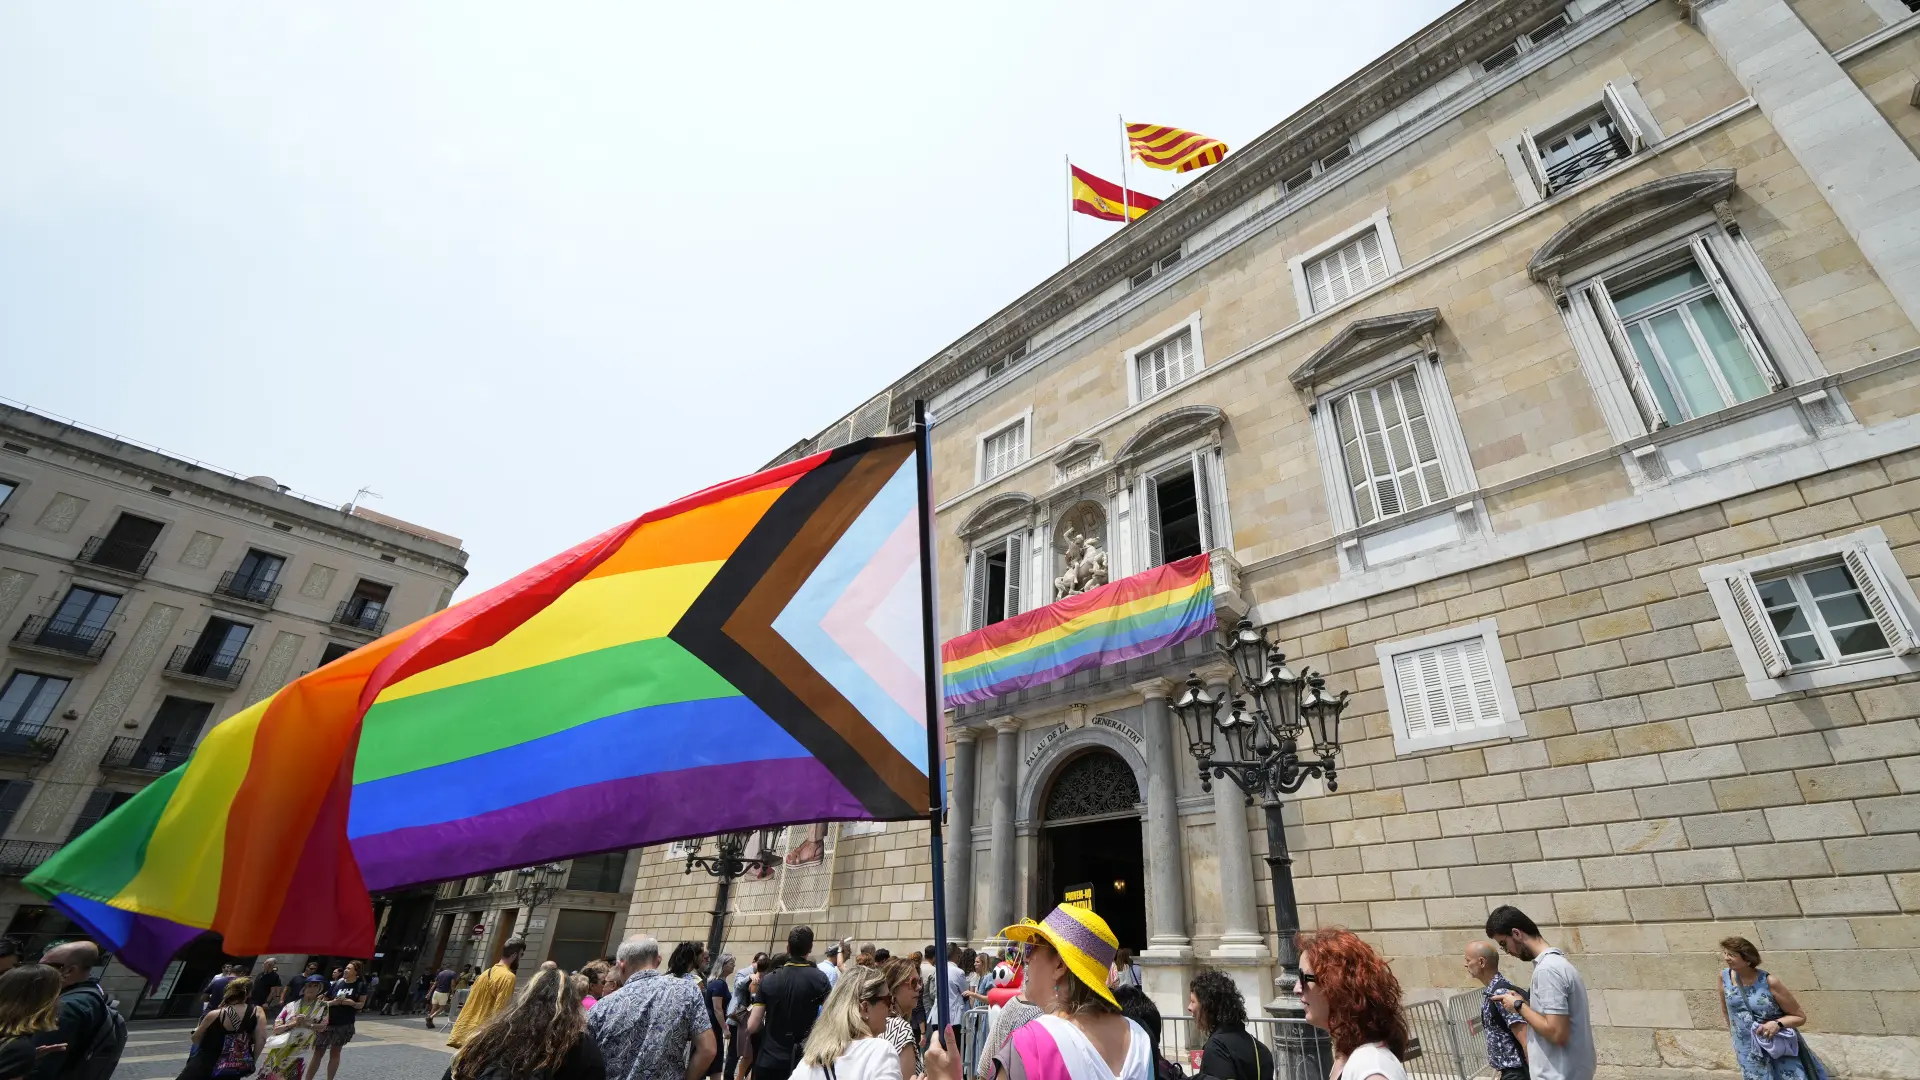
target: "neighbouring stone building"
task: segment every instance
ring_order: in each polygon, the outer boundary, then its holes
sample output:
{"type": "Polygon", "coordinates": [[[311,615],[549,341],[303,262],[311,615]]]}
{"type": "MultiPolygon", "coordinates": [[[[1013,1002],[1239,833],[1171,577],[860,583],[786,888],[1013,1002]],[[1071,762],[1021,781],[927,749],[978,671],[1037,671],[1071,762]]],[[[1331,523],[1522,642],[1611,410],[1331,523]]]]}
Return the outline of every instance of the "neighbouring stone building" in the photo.
{"type": "MultiPolygon", "coordinates": [[[[1721,936],[1748,936],[1811,1013],[1810,1038],[1840,1076],[1920,1076],[1920,612],[1912,582],[1920,561],[1920,20],[1897,0],[1482,0],[1462,5],[1258,138],[791,454],[906,425],[915,398],[931,400],[943,637],[1051,601],[1068,529],[1100,539],[1116,579],[1189,554],[1210,553],[1221,612],[1269,628],[1292,659],[1351,691],[1338,793],[1310,784],[1285,809],[1303,923],[1352,926],[1388,953],[1411,996],[1448,996],[1467,987],[1459,956],[1494,904],[1517,903],[1569,950],[1591,986],[1604,1075],[1735,1075],[1716,996],[1721,936]]],[[[1183,1012],[1185,975],[1212,964],[1268,998],[1276,943],[1260,821],[1228,783],[1203,793],[1167,703],[1189,671],[1225,676],[1196,643],[950,714],[949,907],[956,937],[978,943],[1082,884],[1141,958],[1161,1007],[1183,1012]]],[[[847,839],[812,907],[742,907],[729,942],[764,947],[795,921],[901,948],[930,936],[923,824],[847,839]]],[[[648,851],[629,924],[663,936],[704,936],[711,884],[681,877],[679,858],[648,851]]]]}
{"type": "MultiPolygon", "coordinates": [[[[454,537],[366,510],[316,504],[261,475],[245,478],[32,411],[0,404],[0,628],[6,642],[0,673],[0,926],[30,949],[74,932],[68,921],[19,884],[20,878],[155,778],[184,763],[205,731],[292,680],[398,627],[445,607],[465,575],[466,553],[454,537]]],[[[211,942],[189,948],[152,991],[116,964],[107,977],[124,1010],[155,1015],[180,995],[189,1003],[222,959],[211,942]]]]}

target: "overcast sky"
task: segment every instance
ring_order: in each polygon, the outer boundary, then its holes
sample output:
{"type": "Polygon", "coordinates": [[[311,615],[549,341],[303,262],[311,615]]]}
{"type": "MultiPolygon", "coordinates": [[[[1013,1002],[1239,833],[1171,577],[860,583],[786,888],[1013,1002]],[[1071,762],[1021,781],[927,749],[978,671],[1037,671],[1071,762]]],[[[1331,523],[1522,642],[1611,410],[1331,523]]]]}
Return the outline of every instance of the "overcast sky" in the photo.
{"type": "MultiPolygon", "coordinates": [[[[45,0],[0,6],[0,394],[244,473],[262,473],[335,505],[371,486],[371,508],[461,536],[472,556],[468,596],[613,523],[760,464],[837,417],[1063,265],[1067,234],[1062,156],[1114,180],[1120,163],[1117,116],[1196,129],[1237,148],[1446,10],[1446,0],[1152,4],[398,4],[394,3],[101,5],[45,0]]],[[[1076,254],[1119,226],[1074,217],[1076,254]]],[[[1134,165],[1135,186],[1164,196],[1176,181],[1134,165]]]]}

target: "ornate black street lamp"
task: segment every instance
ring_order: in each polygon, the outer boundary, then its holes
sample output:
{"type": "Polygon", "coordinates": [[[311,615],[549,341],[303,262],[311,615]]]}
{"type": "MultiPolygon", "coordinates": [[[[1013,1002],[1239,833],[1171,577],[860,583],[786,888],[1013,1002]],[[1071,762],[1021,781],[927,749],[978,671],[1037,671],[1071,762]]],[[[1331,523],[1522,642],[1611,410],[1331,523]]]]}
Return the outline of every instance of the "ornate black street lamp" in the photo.
{"type": "Polygon", "coordinates": [[[1297,998],[1299,966],[1293,938],[1299,927],[1299,914],[1282,820],[1280,795],[1297,792],[1310,777],[1323,777],[1328,791],[1337,790],[1336,760],[1339,753],[1339,720],[1349,693],[1328,694],[1323,677],[1307,669],[1297,675],[1286,665],[1286,657],[1249,620],[1241,619],[1220,650],[1233,667],[1225,702],[1211,694],[1198,676],[1190,673],[1185,692],[1171,705],[1181,719],[1205,789],[1211,791],[1213,778],[1230,778],[1247,796],[1261,799],[1268,837],[1267,853],[1283,972],[1280,986],[1286,995],[1297,998]]]}
{"type": "Polygon", "coordinates": [[[711,963],[718,964],[730,898],[731,884],[739,878],[747,875],[764,876],[779,864],[780,856],[774,852],[777,829],[727,831],[715,837],[717,852],[710,856],[701,854],[702,841],[696,840],[688,854],[684,873],[691,874],[697,868],[718,879],[715,906],[712,912],[707,948],[711,963]],[[749,858],[744,851],[757,830],[760,834],[759,855],[749,858]]]}
{"type": "Polygon", "coordinates": [[[528,913],[528,924],[530,928],[533,910],[551,900],[557,894],[565,867],[557,861],[537,866],[526,866],[515,871],[516,895],[524,910],[528,913]]]}

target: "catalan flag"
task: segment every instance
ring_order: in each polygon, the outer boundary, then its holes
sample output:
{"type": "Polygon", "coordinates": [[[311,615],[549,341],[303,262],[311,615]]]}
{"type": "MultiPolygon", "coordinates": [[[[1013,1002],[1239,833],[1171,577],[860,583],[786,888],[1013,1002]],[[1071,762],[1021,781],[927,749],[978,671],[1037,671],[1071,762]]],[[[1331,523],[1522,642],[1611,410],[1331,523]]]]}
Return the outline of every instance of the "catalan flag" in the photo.
{"type": "Polygon", "coordinates": [[[1100,178],[1078,167],[1070,167],[1072,191],[1071,210],[1104,220],[1123,221],[1139,218],[1162,201],[1135,191],[1126,191],[1120,186],[1100,178]]]}
{"type": "Polygon", "coordinates": [[[942,647],[944,695],[949,706],[980,702],[1023,688],[1043,685],[1077,672],[1141,657],[1212,631],[1216,624],[1209,557],[1203,553],[1127,577],[948,640],[942,647]]]}
{"type": "Polygon", "coordinates": [[[42,864],[25,881],[144,974],[156,979],[180,946],[213,929],[230,952],[371,955],[376,931],[368,892],[717,832],[825,820],[892,820],[926,816],[930,801],[921,593],[915,437],[871,438],[699,492],[611,529],[482,594],[414,623],[304,676],[211,729],[185,765],[162,777],[42,864]]]}
{"type": "Polygon", "coordinates": [[[1132,155],[1150,167],[1167,171],[1186,172],[1218,163],[1228,151],[1228,147],[1221,141],[1189,131],[1160,125],[1137,123],[1126,123],[1126,132],[1132,155]]]}

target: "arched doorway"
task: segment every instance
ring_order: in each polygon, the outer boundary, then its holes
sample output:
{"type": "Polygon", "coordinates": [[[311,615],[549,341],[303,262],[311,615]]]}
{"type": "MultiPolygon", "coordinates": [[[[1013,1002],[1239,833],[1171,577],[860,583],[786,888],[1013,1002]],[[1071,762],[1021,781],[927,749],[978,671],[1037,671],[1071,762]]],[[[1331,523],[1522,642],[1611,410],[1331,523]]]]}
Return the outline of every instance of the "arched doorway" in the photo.
{"type": "Polygon", "coordinates": [[[1122,758],[1108,750],[1093,750],[1069,759],[1055,774],[1041,807],[1045,892],[1037,909],[1042,912],[1061,902],[1069,891],[1091,886],[1093,909],[1105,919],[1122,945],[1140,952],[1147,944],[1144,867],[1139,790],[1134,772],[1122,758]]]}

